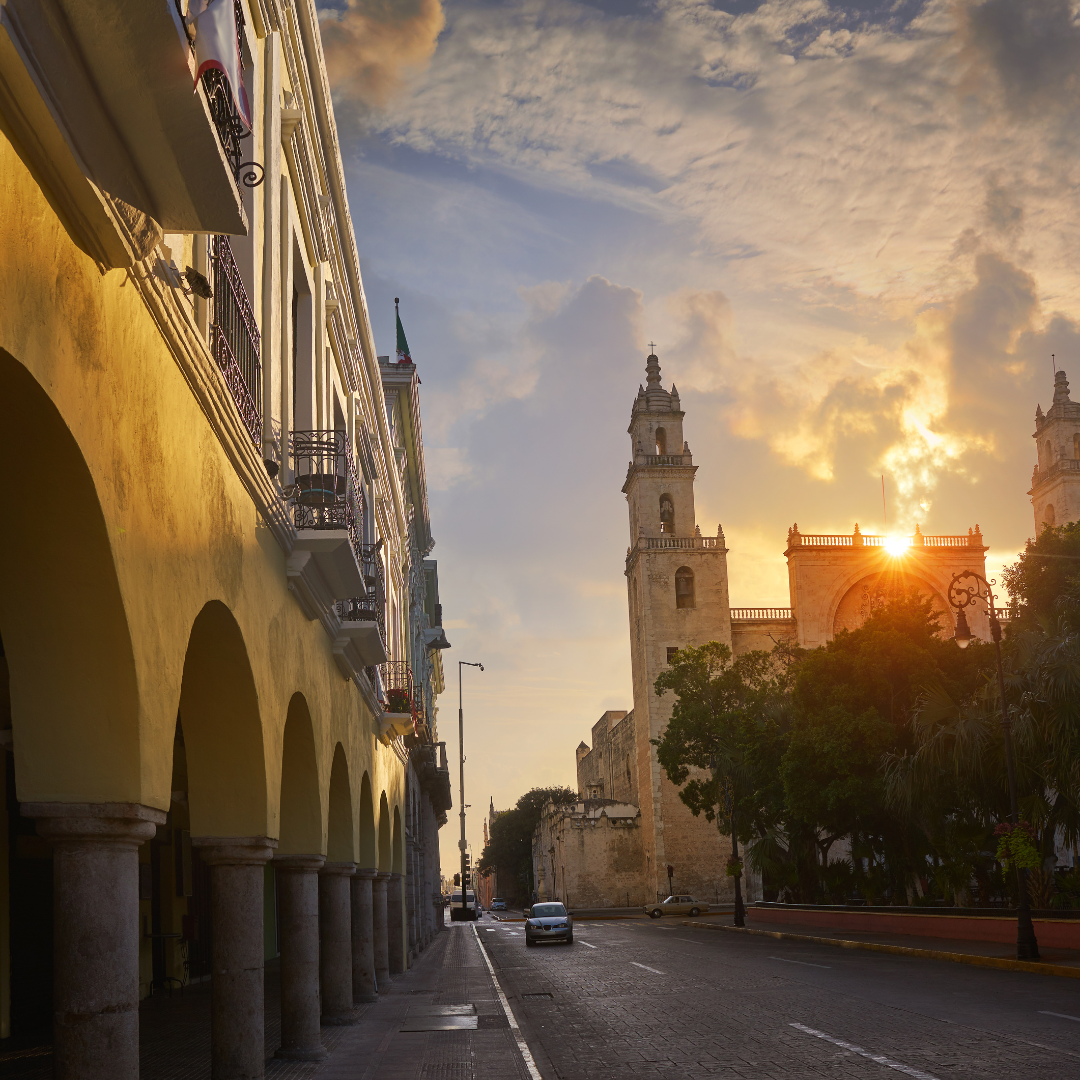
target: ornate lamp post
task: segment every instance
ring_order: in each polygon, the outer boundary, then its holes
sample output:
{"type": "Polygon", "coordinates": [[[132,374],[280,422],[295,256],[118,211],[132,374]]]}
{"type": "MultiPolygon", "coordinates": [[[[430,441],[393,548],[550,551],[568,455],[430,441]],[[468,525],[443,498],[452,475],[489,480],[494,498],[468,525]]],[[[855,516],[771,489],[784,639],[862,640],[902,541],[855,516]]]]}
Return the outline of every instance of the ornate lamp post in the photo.
{"type": "MultiPolygon", "coordinates": [[[[948,601],[957,611],[954,640],[961,649],[966,648],[973,638],[966,619],[965,608],[974,605],[980,598],[987,603],[992,638],[995,646],[1002,715],[1001,723],[1005,747],[1010,803],[1010,820],[1014,826],[1019,824],[1019,816],[1012,739],[1012,725],[1007,706],[1000,641],[1001,631],[991,586],[996,585],[996,579],[987,580],[974,571],[966,570],[952,576],[948,591],[948,601]]],[[[1031,915],[1027,891],[1027,872],[1016,865],[1018,896],[1017,958],[1023,960],[1039,959],[1040,955],[1031,915]]]]}

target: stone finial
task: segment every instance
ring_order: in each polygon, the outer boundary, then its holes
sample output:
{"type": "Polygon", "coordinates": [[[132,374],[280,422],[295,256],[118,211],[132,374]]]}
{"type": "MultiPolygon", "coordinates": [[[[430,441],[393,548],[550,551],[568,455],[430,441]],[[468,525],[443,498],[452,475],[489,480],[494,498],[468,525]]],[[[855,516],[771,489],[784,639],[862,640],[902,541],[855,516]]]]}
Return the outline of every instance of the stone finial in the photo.
{"type": "Polygon", "coordinates": [[[858,547],[863,545],[863,538],[858,523],[855,523],[855,526],[853,536],[853,546],[858,547]]]}
{"type": "Polygon", "coordinates": [[[912,546],[923,546],[924,540],[919,524],[917,522],[912,539],[912,546]]]}
{"type": "Polygon", "coordinates": [[[801,535],[796,522],[788,531],[788,542],[789,546],[797,546],[801,544],[801,535]]]}
{"type": "Polygon", "coordinates": [[[679,394],[677,388],[673,382],[672,387],[670,392],[672,399],[679,400],[679,394]]]}
{"type": "Polygon", "coordinates": [[[722,543],[724,540],[724,533],[722,528],[722,524],[718,523],[717,532],[717,537],[722,543]]]}
{"type": "Polygon", "coordinates": [[[699,538],[701,537],[701,530],[699,525],[695,525],[695,536],[699,538]]]}
{"type": "Polygon", "coordinates": [[[1067,403],[1070,401],[1069,390],[1069,385],[1065,371],[1059,369],[1055,375],[1054,397],[1053,401],[1055,405],[1061,403],[1067,403]]]}
{"type": "Polygon", "coordinates": [[[648,355],[646,367],[647,377],[647,385],[651,388],[655,387],[659,388],[661,384],[661,371],[659,361],[656,354],[653,352],[648,355]]]}
{"type": "Polygon", "coordinates": [[[974,533],[969,542],[973,546],[983,546],[983,537],[981,533],[981,529],[979,524],[976,523],[974,533]]]}
{"type": "Polygon", "coordinates": [[[1041,408],[1041,404],[1038,404],[1036,412],[1036,425],[1040,424],[1044,418],[1044,414],[1041,408]]]}

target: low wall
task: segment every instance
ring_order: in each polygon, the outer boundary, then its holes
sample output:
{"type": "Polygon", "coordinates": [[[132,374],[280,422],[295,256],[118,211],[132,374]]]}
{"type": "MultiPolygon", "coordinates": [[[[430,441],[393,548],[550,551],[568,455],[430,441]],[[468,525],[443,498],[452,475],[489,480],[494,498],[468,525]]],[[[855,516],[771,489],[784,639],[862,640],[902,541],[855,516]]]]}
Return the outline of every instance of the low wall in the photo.
{"type": "MultiPolygon", "coordinates": [[[[747,923],[790,925],[793,929],[842,931],[963,940],[1016,943],[1016,912],[1007,910],[963,908],[931,909],[903,907],[849,907],[771,904],[760,902],[747,908],[747,923]]],[[[1054,948],[1080,949],[1080,911],[1049,912],[1041,911],[1032,914],[1039,945],[1054,948]]]]}

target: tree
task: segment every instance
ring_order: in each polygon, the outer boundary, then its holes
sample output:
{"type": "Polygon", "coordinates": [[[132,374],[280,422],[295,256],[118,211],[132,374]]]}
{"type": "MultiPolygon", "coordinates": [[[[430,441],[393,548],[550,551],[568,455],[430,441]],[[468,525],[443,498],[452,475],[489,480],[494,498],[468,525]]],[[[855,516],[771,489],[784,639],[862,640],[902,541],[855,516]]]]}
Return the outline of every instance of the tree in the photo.
{"type": "Polygon", "coordinates": [[[573,805],[578,799],[577,793],[567,786],[535,787],[520,797],[513,809],[499,812],[492,824],[488,841],[477,867],[482,874],[494,870],[500,874],[500,886],[511,900],[528,900],[532,890],[532,838],[546,805],[551,801],[557,806],[573,805]]]}
{"type": "Polygon", "coordinates": [[[1011,599],[1012,613],[1016,622],[1011,621],[1009,629],[1038,630],[1050,631],[1058,614],[1058,599],[1069,592],[1071,581],[1080,574],[1080,522],[1072,522],[1061,526],[1044,528],[1036,539],[1028,541],[1024,552],[1016,563],[1004,569],[1002,579],[1011,599]]]}
{"type": "Polygon", "coordinates": [[[680,787],[680,798],[695,815],[703,814],[731,836],[732,852],[727,869],[735,884],[735,925],[745,925],[741,886],[742,867],[738,844],[762,833],[768,826],[762,819],[762,809],[770,800],[762,795],[771,787],[776,795],[775,780],[783,744],[784,710],[790,698],[791,651],[787,649],[774,653],[752,652],[733,660],[729,646],[713,641],[699,647],[680,649],[654,686],[659,695],[672,691],[676,698],[670,719],[660,738],[655,740],[658,761],[671,781],[680,787]]]}

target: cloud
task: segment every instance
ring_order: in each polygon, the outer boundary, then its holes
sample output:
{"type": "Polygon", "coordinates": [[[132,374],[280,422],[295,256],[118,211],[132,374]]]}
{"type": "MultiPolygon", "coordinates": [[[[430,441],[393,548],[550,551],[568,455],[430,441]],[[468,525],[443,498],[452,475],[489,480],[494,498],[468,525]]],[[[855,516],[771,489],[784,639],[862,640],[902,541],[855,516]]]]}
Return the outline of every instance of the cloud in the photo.
{"type": "Polygon", "coordinates": [[[422,69],[434,53],[438,37],[445,23],[441,0],[345,0],[339,3],[327,2],[319,5],[324,54],[335,100],[338,104],[366,110],[384,108],[402,85],[406,74],[422,69]]]}

